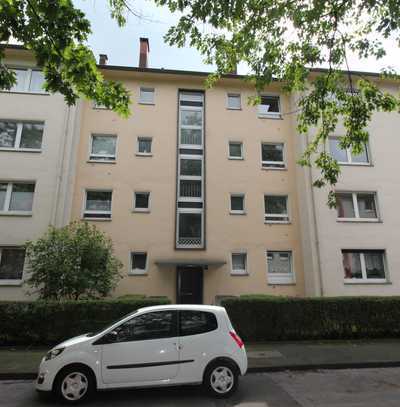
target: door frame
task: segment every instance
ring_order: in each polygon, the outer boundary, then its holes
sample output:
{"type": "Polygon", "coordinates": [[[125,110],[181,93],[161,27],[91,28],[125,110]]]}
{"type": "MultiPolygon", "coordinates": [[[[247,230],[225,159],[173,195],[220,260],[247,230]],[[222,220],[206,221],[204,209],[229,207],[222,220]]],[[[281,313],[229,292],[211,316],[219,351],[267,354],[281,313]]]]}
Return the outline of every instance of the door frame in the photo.
{"type": "Polygon", "coordinates": [[[180,274],[181,272],[185,272],[184,269],[200,269],[194,272],[198,273],[201,273],[201,284],[199,288],[200,292],[201,305],[202,304],[204,303],[204,267],[200,266],[194,266],[188,265],[186,266],[176,266],[176,303],[180,305],[180,274]]]}

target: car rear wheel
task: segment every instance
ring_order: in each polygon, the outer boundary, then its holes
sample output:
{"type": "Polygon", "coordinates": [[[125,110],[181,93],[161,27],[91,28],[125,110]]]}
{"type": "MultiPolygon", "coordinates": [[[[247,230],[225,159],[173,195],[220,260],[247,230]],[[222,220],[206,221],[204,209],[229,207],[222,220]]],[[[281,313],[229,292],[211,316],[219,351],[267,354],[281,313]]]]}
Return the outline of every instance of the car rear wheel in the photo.
{"type": "Polygon", "coordinates": [[[70,404],[76,404],[89,398],[95,390],[95,381],[92,372],[87,368],[79,366],[77,367],[71,366],[61,371],[57,378],[56,378],[53,390],[56,395],[63,401],[70,404]]]}
{"type": "Polygon", "coordinates": [[[239,377],[237,368],[234,364],[227,361],[218,361],[213,363],[207,367],[204,377],[204,381],[203,383],[209,394],[215,397],[221,398],[228,397],[236,391],[238,384],[239,377]]]}

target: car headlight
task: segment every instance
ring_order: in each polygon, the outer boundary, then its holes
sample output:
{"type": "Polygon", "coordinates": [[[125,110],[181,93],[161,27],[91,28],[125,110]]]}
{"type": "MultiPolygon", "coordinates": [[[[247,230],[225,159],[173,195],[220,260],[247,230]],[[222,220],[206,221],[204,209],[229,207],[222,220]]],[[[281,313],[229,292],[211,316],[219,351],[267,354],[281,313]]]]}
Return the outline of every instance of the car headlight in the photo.
{"type": "Polygon", "coordinates": [[[46,354],[45,359],[47,361],[53,359],[63,352],[63,350],[66,348],[57,348],[50,351],[46,354]]]}

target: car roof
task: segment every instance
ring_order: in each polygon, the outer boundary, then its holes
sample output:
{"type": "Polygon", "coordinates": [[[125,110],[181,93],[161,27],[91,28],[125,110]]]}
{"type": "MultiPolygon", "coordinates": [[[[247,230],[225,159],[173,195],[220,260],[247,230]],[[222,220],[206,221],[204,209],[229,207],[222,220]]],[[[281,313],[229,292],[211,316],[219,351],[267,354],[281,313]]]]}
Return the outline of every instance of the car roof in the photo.
{"type": "Polygon", "coordinates": [[[161,305],[145,307],[139,309],[137,310],[141,312],[146,311],[151,311],[174,310],[186,310],[201,311],[218,312],[225,311],[225,308],[221,307],[222,306],[206,305],[202,305],[194,304],[196,305],[188,304],[170,304],[168,305],[161,305]]]}

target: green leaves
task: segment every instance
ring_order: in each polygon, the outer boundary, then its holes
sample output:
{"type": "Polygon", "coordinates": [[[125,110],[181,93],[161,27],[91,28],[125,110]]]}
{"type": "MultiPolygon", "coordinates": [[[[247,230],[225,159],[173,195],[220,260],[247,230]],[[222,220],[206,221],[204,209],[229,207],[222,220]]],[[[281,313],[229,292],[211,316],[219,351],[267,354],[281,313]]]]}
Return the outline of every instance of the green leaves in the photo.
{"type": "Polygon", "coordinates": [[[123,265],[113,254],[111,239],[108,238],[93,225],[80,222],[76,222],[59,229],[51,227],[43,237],[34,242],[26,243],[27,256],[29,260],[30,276],[28,282],[38,293],[40,298],[45,300],[80,299],[87,299],[107,296],[115,287],[120,277],[119,270],[123,265]]]}

